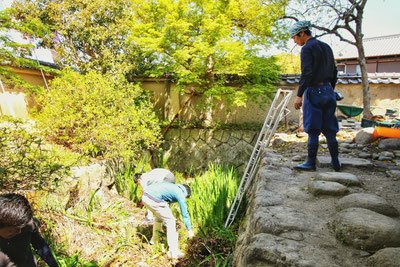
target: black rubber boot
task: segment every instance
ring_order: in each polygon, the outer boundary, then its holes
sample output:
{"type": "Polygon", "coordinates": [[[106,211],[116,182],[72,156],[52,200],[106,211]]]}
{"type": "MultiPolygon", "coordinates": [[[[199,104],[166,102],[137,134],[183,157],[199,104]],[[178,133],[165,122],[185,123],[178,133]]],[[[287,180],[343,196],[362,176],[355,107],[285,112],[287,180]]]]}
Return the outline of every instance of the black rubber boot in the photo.
{"type": "Polygon", "coordinates": [[[340,171],[341,165],[339,158],[338,159],[339,154],[338,143],[336,142],[332,142],[334,143],[328,143],[328,146],[331,157],[331,162],[332,168],[336,171],[340,171]]]}
{"type": "Polygon", "coordinates": [[[318,148],[318,144],[316,145],[308,145],[308,156],[306,162],[302,164],[298,165],[294,167],[295,169],[304,170],[316,170],[316,159],[318,148]]]}

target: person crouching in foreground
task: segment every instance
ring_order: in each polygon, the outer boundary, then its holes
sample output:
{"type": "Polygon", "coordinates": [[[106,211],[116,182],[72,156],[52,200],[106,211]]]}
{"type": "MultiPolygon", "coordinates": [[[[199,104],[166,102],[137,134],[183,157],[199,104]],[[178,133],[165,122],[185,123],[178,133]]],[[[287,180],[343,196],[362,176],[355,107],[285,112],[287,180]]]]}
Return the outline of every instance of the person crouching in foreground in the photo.
{"type": "Polygon", "coordinates": [[[178,234],[176,230],[176,220],[169,206],[172,202],[178,202],[180,208],[184,223],[188,231],[189,237],[193,237],[193,232],[185,198],[189,198],[191,194],[191,190],[189,186],[184,184],[175,184],[167,182],[162,182],[160,183],[155,183],[148,186],[143,192],[142,201],[147,208],[152,211],[155,217],[153,227],[153,234],[150,243],[153,244],[159,241],[159,232],[161,231],[162,223],[166,224],[167,232],[167,241],[169,248],[167,255],[172,258],[182,258],[185,254],[179,250],[178,243],[178,234]]]}
{"type": "Polygon", "coordinates": [[[39,224],[37,220],[33,218],[33,213],[30,205],[27,199],[23,196],[18,194],[11,193],[9,194],[0,194],[0,266],[5,266],[9,267],[13,266],[24,267],[32,267],[37,266],[36,260],[31,249],[31,245],[35,249],[37,254],[51,267],[56,267],[58,265],[48,245],[39,232],[39,224]]]}
{"type": "MultiPolygon", "coordinates": [[[[142,174],[143,173],[135,173],[134,178],[134,180],[135,184],[139,185],[142,187],[142,191],[143,191],[150,185],[155,183],[164,182],[169,182],[175,184],[175,177],[173,173],[167,169],[160,168],[156,168],[149,171],[142,174]]],[[[145,219],[144,223],[153,223],[153,216],[152,212],[148,209],[145,219]]]]}
{"type": "Polygon", "coordinates": [[[341,165],[338,157],[339,153],[336,135],[339,130],[338,123],[335,113],[337,104],[334,90],[337,79],[337,71],[332,50],[329,45],[314,38],[311,34],[311,23],[308,21],[297,21],[289,30],[290,36],[298,46],[302,46],[301,53],[301,77],[299,82],[299,86],[294,104],[295,109],[300,109],[302,106],[302,98],[304,93],[303,118],[304,131],[308,133],[308,156],[306,162],[295,167],[296,169],[305,170],[316,170],[316,158],[318,150],[319,140],[319,136],[322,132],[326,138],[331,158],[331,165],[335,171],[340,171],[341,165]]]}

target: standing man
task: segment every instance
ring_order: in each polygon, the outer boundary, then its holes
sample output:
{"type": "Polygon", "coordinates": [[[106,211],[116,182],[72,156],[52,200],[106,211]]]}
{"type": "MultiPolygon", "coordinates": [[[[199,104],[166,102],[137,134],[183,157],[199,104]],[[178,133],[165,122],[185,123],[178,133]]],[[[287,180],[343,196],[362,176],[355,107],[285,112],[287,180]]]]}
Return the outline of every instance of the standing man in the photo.
{"type": "MultiPolygon", "coordinates": [[[[175,183],[175,177],[173,173],[167,169],[160,168],[156,168],[144,173],[136,173],[134,177],[134,182],[139,185],[141,185],[143,192],[149,186],[154,183],[165,182],[175,183]]],[[[153,215],[152,213],[149,209],[146,216],[146,220],[151,223],[152,221],[153,223],[153,215]]]]}
{"type": "Polygon", "coordinates": [[[167,234],[167,241],[169,248],[167,255],[172,258],[179,258],[184,257],[185,254],[179,250],[178,243],[178,234],[176,230],[176,220],[169,206],[172,202],[178,202],[180,208],[184,223],[188,231],[189,237],[193,237],[193,232],[191,227],[191,223],[187,207],[186,200],[191,194],[191,190],[189,186],[184,184],[175,184],[167,182],[153,183],[145,189],[143,194],[142,201],[145,206],[154,213],[155,218],[153,228],[153,234],[150,243],[155,243],[159,241],[159,232],[161,231],[162,223],[166,224],[167,234]]]}
{"type": "Polygon", "coordinates": [[[316,159],[319,143],[318,138],[321,132],[326,137],[331,158],[331,165],[335,171],[340,171],[341,164],[338,158],[338,145],[336,135],[339,129],[337,119],[335,115],[336,105],[336,97],[334,92],[334,88],[337,80],[337,71],[332,50],[329,45],[314,38],[311,34],[311,25],[310,21],[299,21],[290,27],[289,32],[291,37],[297,45],[302,46],[301,53],[301,76],[296,98],[294,104],[295,109],[300,109],[303,105],[303,121],[304,129],[308,134],[308,156],[306,162],[295,167],[296,169],[305,170],[316,170],[316,159]],[[303,94],[304,96],[304,106],[303,103],[303,94]]]}

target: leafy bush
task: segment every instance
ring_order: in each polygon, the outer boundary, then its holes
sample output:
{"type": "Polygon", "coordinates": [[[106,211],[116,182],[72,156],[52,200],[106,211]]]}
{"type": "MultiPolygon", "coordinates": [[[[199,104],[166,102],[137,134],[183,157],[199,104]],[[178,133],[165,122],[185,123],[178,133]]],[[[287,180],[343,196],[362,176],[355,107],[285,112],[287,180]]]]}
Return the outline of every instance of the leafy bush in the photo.
{"type": "Polygon", "coordinates": [[[0,187],[10,190],[15,189],[30,189],[33,187],[40,189],[46,187],[59,180],[61,176],[67,174],[69,168],[63,164],[57,159],[55,154],[51,151],[44,149],[42,140],[36,135],[30,132],[22,122],[17,120],[11,121],[0,124],[0,187]]]}
{"type": "Polygon", "coordinates": [[[38,113],[37,118],[41,129],[56,142],[73,148],[85,154],[93,156],[102,156],[107,158],[116,156],[125,157],[135,155],[144,149],[157,146],[160,141],[160,131],[157,120],[146,94],[138,86],[128,82],[120,75],[103,75],[92,71],[83,75],[67,69],[63,74],[52,81],[48,92],[39,100],[42,108],[38,113]]]}

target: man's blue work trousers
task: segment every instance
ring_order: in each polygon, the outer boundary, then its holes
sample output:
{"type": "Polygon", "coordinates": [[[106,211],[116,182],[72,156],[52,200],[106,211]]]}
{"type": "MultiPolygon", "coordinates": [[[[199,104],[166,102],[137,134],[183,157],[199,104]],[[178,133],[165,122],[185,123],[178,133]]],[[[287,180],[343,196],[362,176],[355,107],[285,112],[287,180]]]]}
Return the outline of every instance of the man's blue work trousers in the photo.
{"type": "Polygon", "coordinates": [[[332,87],[328,82],[323,85],[313,86],[306,89],[304,94],[303,117],[303,121],[304,129],[308,134],[317,135],[317,136],[322,132],[328,139],[335,138],[334,140],[336,141],[336,134],[339,130],[338,123],[337,119],[335,115],[335,111],[337,106],[336,101],[336,97],[334,91],[332,87]]]}

